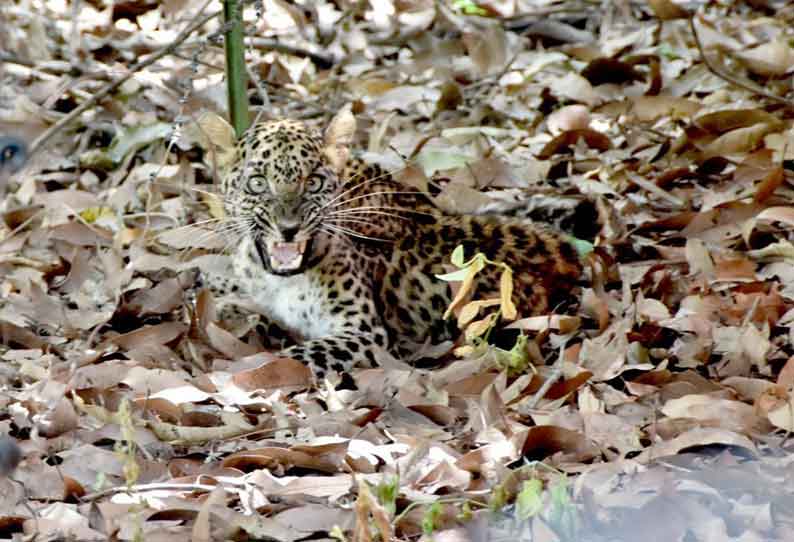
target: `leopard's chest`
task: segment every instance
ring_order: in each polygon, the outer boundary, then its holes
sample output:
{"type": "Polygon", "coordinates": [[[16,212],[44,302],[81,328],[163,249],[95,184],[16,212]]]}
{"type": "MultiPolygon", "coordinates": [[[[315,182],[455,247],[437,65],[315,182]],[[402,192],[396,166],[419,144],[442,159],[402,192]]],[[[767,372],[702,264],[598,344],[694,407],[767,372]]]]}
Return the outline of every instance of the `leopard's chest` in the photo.
{"type": "Polygon", "coordinates": [[[268,273],[252,258],[244,243],[234,262],[236,274],[241,282],[246,295],[268,318],[299,339],[313,339],[332,335],[338,332],[345,322],[334,309],[335,304],[327,276],[319,269],[315,269],[291,276],[281,276],[268,273]]]}

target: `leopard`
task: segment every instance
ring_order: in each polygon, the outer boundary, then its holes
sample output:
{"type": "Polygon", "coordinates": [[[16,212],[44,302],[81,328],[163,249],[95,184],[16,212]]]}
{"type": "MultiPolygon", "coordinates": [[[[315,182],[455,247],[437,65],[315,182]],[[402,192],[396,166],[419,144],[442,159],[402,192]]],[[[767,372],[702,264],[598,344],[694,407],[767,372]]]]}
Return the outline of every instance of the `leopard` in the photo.
{"type": "MultiPolygon", "coordinates": [[[[358,129],[355,116],[348,106],[338,112],[323,131],[296,119],[269,120],[253,124],[237,141],[230,125],[217,115],[205,123],[204,133],[219,171],[220,195],[225,211],[226,230],[235,232],[231,269],[209,281],[213,294],[241,299],[294,341],[276,354],[305,363],[317,380],[332,373],[347,374],[355,367],[374,367],[388,357],[410,361],[426,347],[460,335],[455,322],[443,316],[454,296],[449,284],[437,277],[449,271],[450,255],[461,245],[467,259],[478,252],[513,269],[513,301],[523,316],[544,314],[555,308],[556,300],[569,296],[581,279],[583,265],[572,238],[548,225],[513,217],[482,215],[455,215],[442,211],[427,193],[407,186],[382,167],[353,156],[352,146],[358,129]]],[[[499,290],[500,274],[487,268],[475,277],[472,296],[485,296],[499,290]]]]}

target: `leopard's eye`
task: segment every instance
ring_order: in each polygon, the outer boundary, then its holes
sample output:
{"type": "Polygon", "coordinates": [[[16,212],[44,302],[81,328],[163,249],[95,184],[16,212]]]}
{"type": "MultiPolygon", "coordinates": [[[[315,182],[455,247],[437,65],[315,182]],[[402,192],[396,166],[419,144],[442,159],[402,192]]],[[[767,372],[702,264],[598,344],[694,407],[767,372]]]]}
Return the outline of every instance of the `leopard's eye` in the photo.
{"type": "Polygon", "coordinates": [[[316,173],[311,173],[308,178],[306,185],[307,191],[311,193],[315,193],[319,192],[322,188],[324,183],[324,176],[320,174],[316,173]]]}
{"type": "Polygon", "coordinates": [[[248,178],[246,187],[247,191],[253,194],[260,194],[264,193],[267,189],[267,184],[266,179],[262,176],[256,175],[248,178]]]}

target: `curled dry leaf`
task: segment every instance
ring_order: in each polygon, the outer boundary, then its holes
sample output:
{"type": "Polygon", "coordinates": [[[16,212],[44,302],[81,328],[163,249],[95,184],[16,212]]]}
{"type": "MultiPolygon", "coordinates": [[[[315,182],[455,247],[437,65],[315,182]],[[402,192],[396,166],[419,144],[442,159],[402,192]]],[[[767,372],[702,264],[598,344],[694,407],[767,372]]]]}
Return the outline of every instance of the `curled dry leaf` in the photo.
{"type": "Polygon", "coordinates": [[[522,455],[529,458],[540,457],[549,457],[559,453],[568,460],[575,461],[587,461],[597,456],[599,452],[595,446],[581,433],[560,427],[543,425],[530,428],[527,432],[522,451],[522,455]]]}
{"type": "Polygon", "coordinates": [[[712,444],[719,444],[744,448],[753,455],[757,456],[758,452],[752,441],[746,436],[721,428],[705,428],[695,427],[669,440],[653,444],[638,455],[635,460],[644,463],[663,457],[676,454],[685,449],[700,446],[704,446],[712,444]]]}
{"type": "Polygon", "coordinates": [[[507,320],[515,320],[517,316],[517,310],[512,298],[514,282],[512,270],[507,266],[502,272],[500,279],[500,309],[502,317],[507,320]]]}
{"type": "Polygon", "coordinates": [[[758,75],[766,77],[779,77],[794,71],[794,49],[786,41],[777,39],[747,50],[737,52],[736,56],[744,63],[748,70],[758,75]]]}
{"type": "Polygon", "coordinates": [[[664,21],[667,20],[682,19],[689,18],[690,14],[686,9],[670,0],[648,0],[648,4],[651,8],[655,16],[664,21]]]}
{"type": "Polygon", "coordinates": [[[560,108],[547,117],[547,126],[550,132],[555,135],[568,131],[575,130],[580,130],[588,128],[590,123],[590,114],[588,108],[582,105],[571,105],[560,108]]]}
{"type": "Polygon", "coordinates": [[[610,139],[605,135],[597,131],[590,129],[577,129],[564,132],[545,145],[537,157],[542,160],[548,159],[557,154],[567,153],[578,141],[582,140],[588,147],[602,152],[609,150],[612,146],[610,139]]]}
{"type": "Polygon", "coordinates": [[[310,386],[313,379],[311,372],[306,366],[295,360],[288,358],[281,358],[273,356],[271,360],[267,361],[258,367],[237,373],[232,378],[233,383],[244,390],[266,390],[282,388],[298,388],[302,389],[310,386]]]}
{"type": "Polygon", "coordinates": [[[768,432],[770,428],[764,419],[758,416],[751,405],[737,401],[699,394],[692,394],[667,401],[661,409],[665,415],[674,418],[687,418],[696,419],[711,427],[719,427],[751,436],[755,434],[768,432]]]}
{"type": "Polygon", "coordinates": [[[550,315],[529,317],[517,320],[506,326],[509,329],[520,329],[530,331],[537,331],[554,330],[564,334],[570,333],[577,330],[581,325],[581,318],[574,316],[551,314],[550,315]]]}
{"type": "Polygon", "coordinates": [[[781,119],[761,109],[726,109],[714,112],[705,113],[696,117],[693,122],[697,126],[702,129],[715,134],[723,134],[741,128],[747,128],[759,124],[767,125],[773,131],[782,127],[781,119]]]}
{"type": "Polygon", "coordinates": [[[735,129],[722,134],[716,139],[710,143],[704,146],[703,151],[706,158],[731,154],[749,152],[757,148],[762,142],[764,137],[777,129],[769,124],[759,123],[749,126],[735,129]]]}

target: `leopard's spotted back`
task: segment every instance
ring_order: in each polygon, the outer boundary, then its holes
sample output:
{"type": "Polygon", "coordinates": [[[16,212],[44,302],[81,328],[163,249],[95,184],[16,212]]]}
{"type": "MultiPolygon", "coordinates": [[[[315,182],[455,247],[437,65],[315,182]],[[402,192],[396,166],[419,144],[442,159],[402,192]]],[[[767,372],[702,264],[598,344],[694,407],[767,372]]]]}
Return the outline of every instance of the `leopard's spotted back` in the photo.
{"type": "MultiPolygon", "coordinates": [[[[568,293],[582,271],[575,249],[561,234],[525,220],[477,216],[449,216],[442,213],[423,195],[399,184],[386,171],[355,159],[339,161],[339,156],[347,157],[332,134],[324,137],[301,123],[280,121],[255,127],[238,147],[238,156],[223,178],[224,196],[230,217],[246,225],[235,260],[236,273],[242,294],[258,307],[257,311],[293,336],[298,343],[283,354],[305,361],[320,375],[328,369],[345,370],[355,363],[375,363],[387,352],[403,357],[428,341],[435,342],[451,337],[455,330],[441,318],[451,300],[450,286],[435,276],[446,272],[451,252],[462,243],[468,256],[480,250],[490,259],[507,263],[515,273],[514,302],[524,314],[542,314],[552,309],[556,291],[568,293]]],[[[498,274],[485,270],[478,279],[475,295],[485,295],[498,291],[498,274]]]]}

